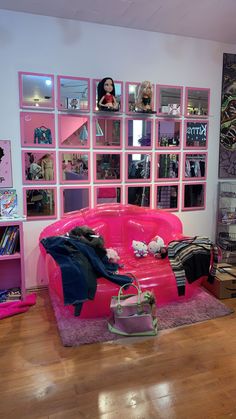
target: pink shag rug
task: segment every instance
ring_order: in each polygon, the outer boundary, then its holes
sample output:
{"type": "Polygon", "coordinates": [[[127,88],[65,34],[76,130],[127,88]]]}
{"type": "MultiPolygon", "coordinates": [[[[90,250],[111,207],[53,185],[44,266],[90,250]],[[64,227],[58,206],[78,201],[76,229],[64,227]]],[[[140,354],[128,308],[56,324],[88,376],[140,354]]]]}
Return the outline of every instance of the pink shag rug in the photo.
{"type": "MultiPolygon", "coordinates": [[[[231,314],[235,312],[202,288],[199,288],[195,296],[187,301],[170,303],[161,307],[157,307],[158,329],[161,330],[187,325],[231,314]]],[[[125,337],[111,333],[108,329],[106,319],[102,318],[94,319],[82,319],[73,316],[66,306],[62,306],[57,295],[51,292],[51,299],[56,318],[61,339],[64,346],[78,346],[86,344],[119,340],[125,337]]]]}

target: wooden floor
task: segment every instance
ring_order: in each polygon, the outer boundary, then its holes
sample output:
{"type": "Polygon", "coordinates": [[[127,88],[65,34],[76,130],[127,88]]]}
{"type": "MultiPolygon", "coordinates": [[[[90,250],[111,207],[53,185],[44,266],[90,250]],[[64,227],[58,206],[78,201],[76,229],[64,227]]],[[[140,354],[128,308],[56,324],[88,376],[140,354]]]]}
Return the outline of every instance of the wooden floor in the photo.
{"type": "MultiPolygon", "coordinates": [[[[0,419],[21,419],[48,418],[52,419],[91,418],[111,419],[115,418],[130,419],[166,418],[189,419],[236,418],[236,314],[186,327],[160,332],[158,337],[124,342],[86,345],[76,348],[66,348],[61,345],[54,316],[46,289],[38,294],[37,304],[26,313],[0,321],[0,419]]],[[[236,299],[224,301],[236,310],[236,299]]]]}

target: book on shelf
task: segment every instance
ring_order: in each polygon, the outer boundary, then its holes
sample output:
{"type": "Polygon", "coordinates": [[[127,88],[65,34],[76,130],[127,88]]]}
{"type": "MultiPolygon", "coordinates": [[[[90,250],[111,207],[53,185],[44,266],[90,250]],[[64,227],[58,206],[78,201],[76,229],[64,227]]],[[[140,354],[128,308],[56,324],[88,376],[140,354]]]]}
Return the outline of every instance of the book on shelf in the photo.
{"type": "Polygon", "coordinates": [[[12,189],[1,189],[0,192],[0,217],[12,218],[16,215],[18,210],[17,199],[17,195],[16,190],[12,189]]]}
{"type": "Polygon", "coordinates": [[[13,254],[18,250],[19,236],[19,230],[18,226],[7,226],[5,229],[0,242],[0,255],[9,255],[13,254]]]}
{"type": "Polygon", "coordinates": [[[2,290],[0,292],[0,303],[8,302],[11,301],[18,301],[20,300],[22,295],[21,294],[21,290],[19,287],[15,287],[13,288],[2,290]]]}

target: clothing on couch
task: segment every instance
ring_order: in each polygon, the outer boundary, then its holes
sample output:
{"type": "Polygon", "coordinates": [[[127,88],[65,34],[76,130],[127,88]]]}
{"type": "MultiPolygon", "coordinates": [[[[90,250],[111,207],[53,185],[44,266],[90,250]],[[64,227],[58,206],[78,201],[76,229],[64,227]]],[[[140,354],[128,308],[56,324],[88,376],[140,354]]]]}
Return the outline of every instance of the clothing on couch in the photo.
{"type": "Polygon", "coordinates": [[[186,277],[190,284],[206,274],[209,282],[213,282],[216,273],[216,269],[218,261],[218,248],[209,238],[198,236],[197,237],[187,238],[181,240],[171,241],[168,245],[168,257],[177,282],[178,295],[180,296],[185,294],[185,289],[186,277]]]}
{"type": "Polygon", "coordinates": [[[87,244],[83,243],[76,238],[65,236],[53,236],[40,240],[46,250],[60,266],[62,277],[64,300],[64,305],[74,305],[76,314],[80,314],[83,302],[89,299],[93,300],[95,296],[97,285],[97,278],[103,277],[120,286],[133,281],[131,277],[114,273],[117,269],[118,265],[109,263],[106,257],[102,259],[99,257],[94,248],[87,244]]]}

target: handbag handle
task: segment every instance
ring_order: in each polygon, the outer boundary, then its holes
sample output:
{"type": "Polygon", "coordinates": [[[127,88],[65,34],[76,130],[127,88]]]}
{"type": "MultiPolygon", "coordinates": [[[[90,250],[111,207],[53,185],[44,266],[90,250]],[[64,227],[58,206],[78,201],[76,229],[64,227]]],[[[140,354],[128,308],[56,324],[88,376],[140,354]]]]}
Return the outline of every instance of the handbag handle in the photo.
{"type": "Polygon", "coordinates": [[[132,283],[128,284],[124,284],[124,285],[120,287],[118,295],[118,306],[121,306],[120,301],[120,300],[122,293],[123,288],[127,286],[128,285],[133,287],[137,290],[138,300],[137,304],[141,304],[141,294],[142,292],[140,288],[134,284],[132,283]]]}

